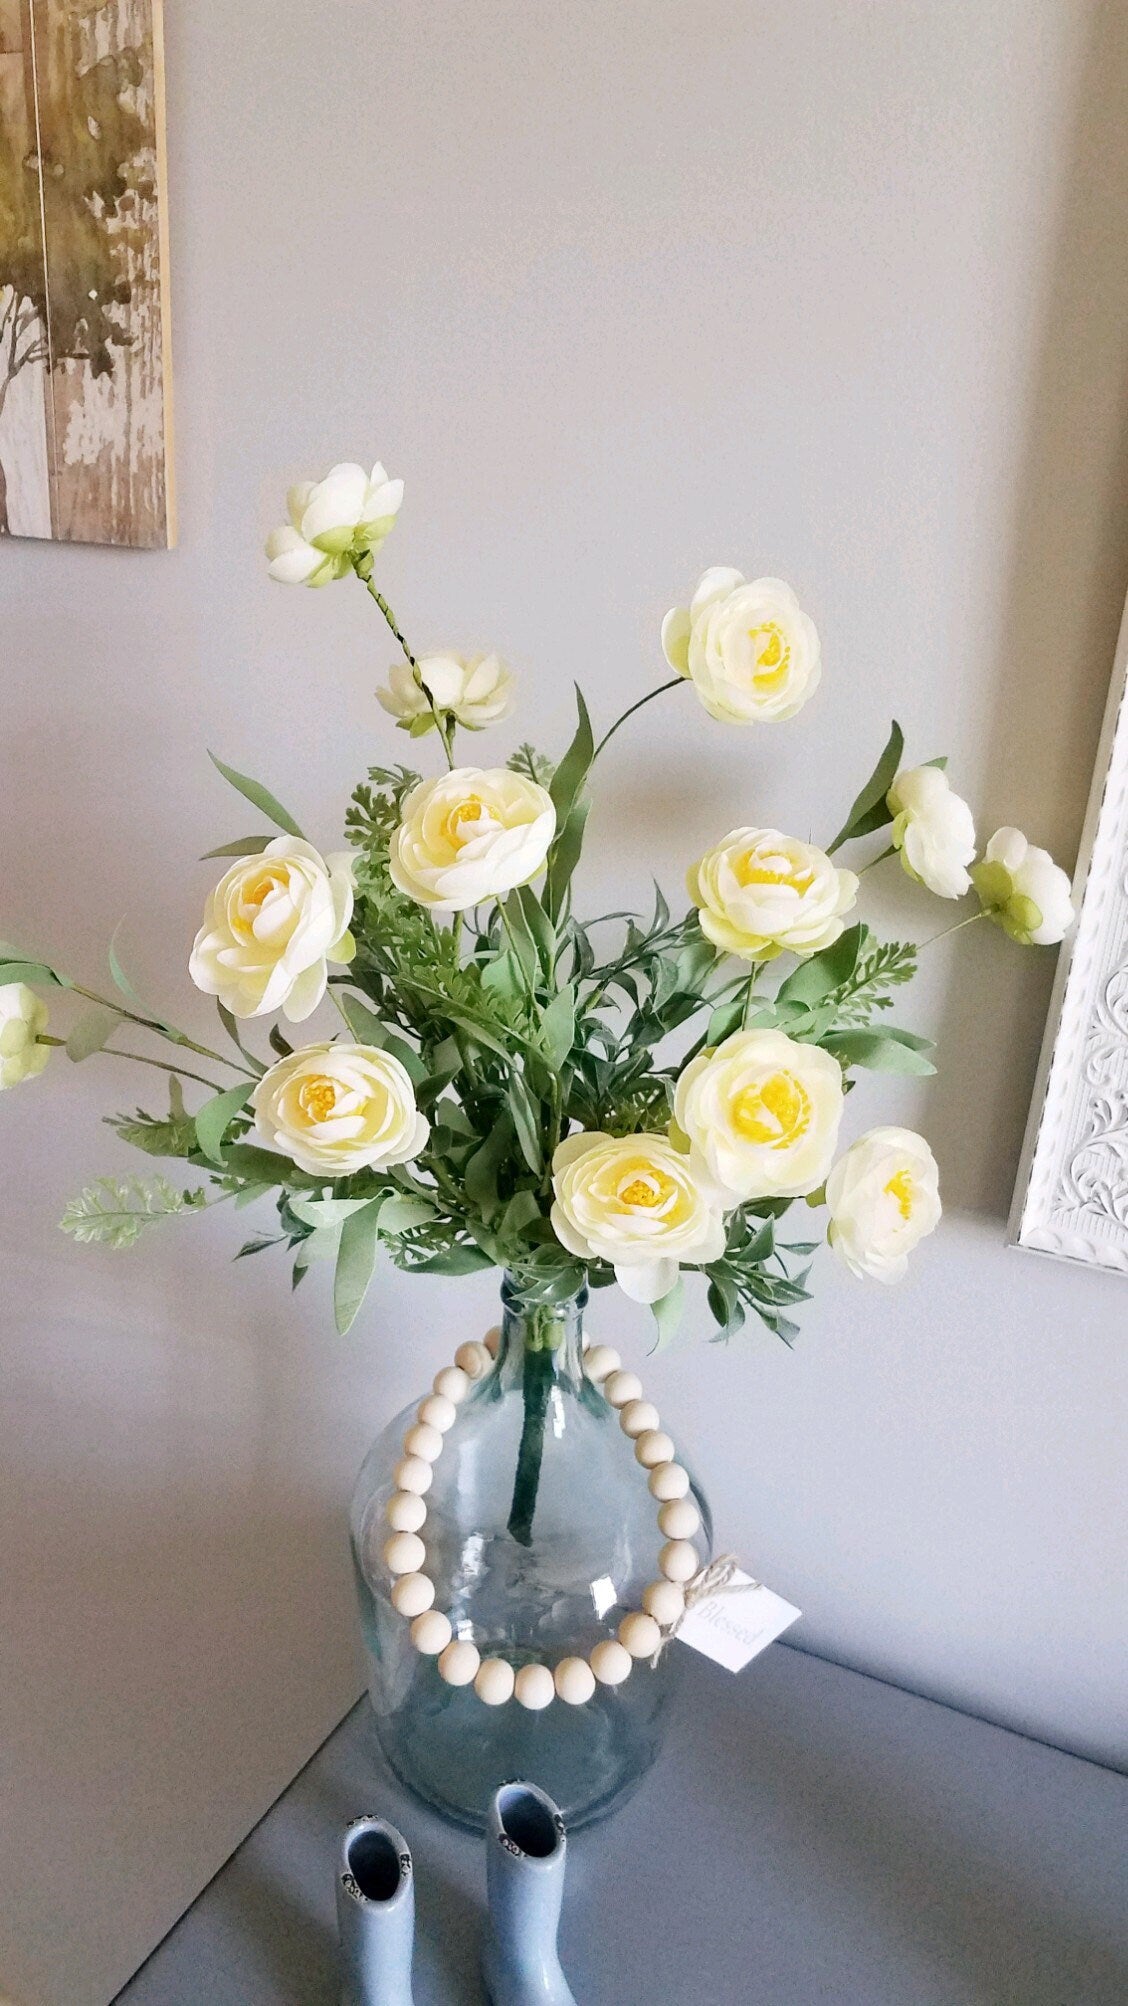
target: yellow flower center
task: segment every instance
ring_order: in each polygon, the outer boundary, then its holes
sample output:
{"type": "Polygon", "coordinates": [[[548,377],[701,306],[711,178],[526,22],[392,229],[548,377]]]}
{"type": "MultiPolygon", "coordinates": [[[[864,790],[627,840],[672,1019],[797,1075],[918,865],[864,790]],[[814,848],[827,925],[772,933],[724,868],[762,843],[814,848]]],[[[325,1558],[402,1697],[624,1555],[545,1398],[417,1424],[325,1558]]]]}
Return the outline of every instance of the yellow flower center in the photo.
{"type": "Polygon", "coordinates": [[[908,1169],[901,1169],[889,1180],[884,1188],[887,1194],[894,1198],[903,1220],[907,1221],[911,1218],[915,1191],[912,1175],[908,1169]]]}
{"type": "Polygon", "coordinates": [[[758,688],[767,689],[778,687],[786,678],[790,669],[791,649],[780,627],[773,621],[749,630],[749,638],[753,643],[764,642],[757,656],[753,679],[758,688]]]}
{"type": "Polygon", "coordinates": [[[738,881],[742,886],[757,885],[789,885],[802,897],[812,885],[812,873],[808,870],[797,870],[782,859],[763,860],[755,850],[749,850],[735,860],[734,869],[738,881]]]}
{"type": "Polygon", "coordinates": [[[471,795],[453,807],[447,817],[445,827],[448,840],[457,847],[477,833],[485,812],[480,797],[471,795]]]}
{"type": "Polygon", "coordinates": [[[672,1179],[664,1172],[654,1169],[637,1176],[619,1190],[619,1198],[624,1205],[634,1208],[653,1209],[666,1202],[674,1195],[676,1187],[672,1179]]]}
{"type": "Polygon", "coordinates": [[[299,1093],[299,1103],[303,1111],[313,1122],[322,1122],[332,1114],[337,1100],[337,1088],[335,1082],[324,1076],[315,1076],[303,1083],[299,1093]]]}
{"type": "Polygon", "coordinates": [[[269,869],[264,869],[244,887],[243,898],[244,904],[260,909],[270,895],[278,888],[280,881],[276,873],[269,869]]]}
{"type": "Polygon", "coordinates": [[[731,1110],[733,1126],[746,1139],[778,1149],[786,1149],[799,1140],[809,1127],[811,1116],[810,1098],[798,1081],[789,1073],[780,1072],[760,1083],[743,1088],[734,1098],[731,1110]]]}

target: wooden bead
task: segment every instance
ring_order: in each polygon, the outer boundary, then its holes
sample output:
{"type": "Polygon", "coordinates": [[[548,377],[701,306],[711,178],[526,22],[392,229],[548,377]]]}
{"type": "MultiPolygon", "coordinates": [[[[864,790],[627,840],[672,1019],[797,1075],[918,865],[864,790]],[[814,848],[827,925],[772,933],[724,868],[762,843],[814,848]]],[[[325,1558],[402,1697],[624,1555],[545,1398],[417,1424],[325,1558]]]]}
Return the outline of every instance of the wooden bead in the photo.
{"type": "Polygon", "coordinates": [[[455,1365],[464,1372],[471,1381],[479,1380],[490,1368],[491,1362],[490,1355],[483,1344],[475,1342],[464,1342],[455,1352],[455,1365]]]}
{"type": "Polygon", "coordinates": [[[405,1575],[417,1573],[423,1566],[426,1556],[423,1541],[413,1532],[396,1532],[386,1542],[383,1549],[383,1557],[386,1565],[392,1575],[405,1575]]]}
{"type": "Polygon", "coordinates": [[[415,1618],[430,1608],[434,1601],[436,1592],[433,1582],[425,1574],[416,1572],[402,1575],[394,1582],[391,1591],[391,1601],[399,1613],[409,1618],[415,1618]]]}
{"type": "Polygon", "coordinates": [[[661,1642],[661,1633],[657,1623],[651,1616],[635,1610],[623,1618],[618,1631],[619,1641],[632,1658],[640,1659],[652,1656],[661,1642]]]}
{"type": "Polygon", "coordinates": [[[651,1470],[648,1485],[651,1495],[660,1502],[685,1497],[690,1487],[690,1482],[687,1470],[673,1461],[659,1465],[651,1470]]]}
{"type": "Polygon", "coordinates": [[[431,1426],[443,1435],[453,1424],[456,1417],[456,1409],[454,1403],[440,1394],[432,1393],[421,1402],[417,1411],[419,1423],[431,1426]]]}
{"type": "Polygon", "coordinates": [[[439,1655],[438,1670],[441,1678],[451,1686],[458,1687],[469,1685],[474,1681],[480,1665],[480,1655],[475,1645],[467,1640],[453,1639],[439,1655]]]}
{"type": "Polygon", "coordinates": [[[433,1471],[430,1463],[417,1456],[407,1456],[396,1465],[393,1475],[398,1489],[422,1495],[430,1489],[433,1479],[433,1471]]]}
{"type": "Polygon", "coordinates": [[[699,1569],[699,1557],[696,1549],[691,1542],[681,1539],[671,1539],[662,1547],[659,1557],[659,1565],[664,1577],[679,1584],[690,1581],[699,1569]]]}
{"type": "Polygon", "coordinates": [[[651,1402],[644,1399],[636,1399],[628,1402],[620,1411],[620,1427],[628,1437],[636,1438],[646,1432],[658,1429],[659,1417],[658,1411],[651,1402]]]}
{"type": "Polygon", "coordinates": [[[517,1672],[515,1682],[515,1696],[518,1702],[528,1710],[538,1711],[548,1706],[554,1698],[555,1686],[552,1673],[547,1666],[539,1663],[531,1663],[524,1666],[517,1672]]]}
{"type": "Polygon", "coordinates": [[[443,1439],[438,1429],[426,1423],[417,1423],[406,1431],[403,1444],[405,1452],[409,1457],[417,1457],[429,1463],[436,1461],[442,1450],[443,1439]]]}
{"type": "Polygon", "coordinates": [[[456,1364],[444,1368],[436,1375],[433,1384],[434,1393],[458,1405],[465,1398],[470,1388],[471,1381],[469,1375],[456,1364]]]}
{"type": "Polygon", "coordinates": [[[560,1699],[569,1705],[582,1705],[590,1700],[595,1690],[595,1676],[588,1661],[575,1655],[561,1660],[556,1667],[554,1677],[555,1690],[560,1699]]]}
{"type": "Polygon", "coordinates": [[[494,1325],[486,1333],[483,1340],[484,1345],[491,1358],[496,1359],[500,1347],[501,1337],[501,1325],[494,1325]]]}
{"type": "Polygon", "coordinates": [[[629,1676],[633,1661],[630,1654],[621,1643],[613,1639],[604,1639],[592,1649],[589,1662],[595,1677],[601,1684],[612,1686],[620,1684],[629,1676]]]}
{"type": "Polygon", "coordinates": [[[619,1369],[621,1362],[620,1354],[612,1347],[604,1345],[595,1345],[584,1353],[583,1368],[586,1375],[592,1382],[597,1384],[619,1369]]]}
{"type": "Polygon", "coordinates": [[[661,1505],[657,1516],[659,1528],[667,1538],[678,1540],[692,1539],[701,1526],[700,1514],[695,1503],[688,1496],[681,1499],[670,1500],[661,1505]]]}
{"type": "Polygon", "coordinates": [[[513,1695],[515,1684],[515,1670],[506,1660],[494,1657],[482,1661],[474,1681],[475,1690],[479,1698],[490,1707],[505,1704],[513,1695]]]}
{"type": "Polygon", "coordinates": [[[651,1429],[640,1435],[636,1443],[635,1451],[636,1459],[643,1467],[651,1469],[670,1461],[674,1453],[674,1444],[670,1436],[660,1429],[651,1429]]]}
{"type": "Polygon", "coordinates": [[[437,1610],[431,1609],[412,1621],[410,1632],[411,1639],[416,1649],[422,1654],[430,1656],[437,1655],[451,1642],[452,1628],[449,1618],[437,1610]]]}
{"type": "Polygon", "coordinates": [[[636,1374],[622,1370],[616,1370],[609,1374],[603,1384],[603,1392],[606,1399],[617,1408],[623,1407],[629,1402],[640,1398],[642,1393],[642,1385],[636,1374]]]}
{"type": "Polygon", "coordinates": [[[394,1531],[418,1532],[426,1520],[427,1508],[421,1495],[411,1491],[398,1490],[390,1496],[385,1507],[385,1518],[394,1531]]]}
{"type": "Polygon", "coordinates": [[[664,1628],[669,1628],[680,1620],[685,1611],[685,1598],[682,1588],[673,1581],[664,1578],[649,1584],[643,1592],[642,1601],[644,1610],[664,1628]]]}

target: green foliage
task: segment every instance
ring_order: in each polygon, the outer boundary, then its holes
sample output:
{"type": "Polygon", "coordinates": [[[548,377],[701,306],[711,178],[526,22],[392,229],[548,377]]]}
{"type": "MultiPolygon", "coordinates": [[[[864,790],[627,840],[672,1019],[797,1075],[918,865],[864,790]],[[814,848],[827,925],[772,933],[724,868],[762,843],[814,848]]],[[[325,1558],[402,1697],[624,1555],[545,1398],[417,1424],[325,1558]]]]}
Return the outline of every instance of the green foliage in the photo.
{"type": "Polygon", "coordinates": [[[844,824],[827,848],[827,853],[832,855],[844,843],[870,833],[892,822],[893,816],[887,805],[886,797],[899,769],[904,747],[904,738],[900,726],[894,721],[887,742],[873,772],[854,802],[844,824]]]}
{"type": "Polygon", "coordinates": [[[177,1190],[161,1174],[148,1181],[135,1176],[118,1179],[105,1176],[94,1181],[67,1205],[60,1222],[62,1229],[82,1244],[96,1243],[121,1250],[134,1244],[144,1230],[167,1218],[204,1207],[207,1201],[202,1190],[177,1190]]]}
{"type": "MultiPolygon", "coordinates": [[[[253,1078],[216,1093],[189,1116],[175,1080],[168,1117],[118,1116],[114,1130],[147,1154],[188,1158],[239,1208],[273,1194],[279,1229],[244,1241],[239,1257],[284,1244],[292,1258],[294,1286],[315,1266],[331,1271],[335,1322],[345,1332],[357,1316],[381,1256],[407,1273],[460,1275],[497,1265],[511,1271],[528,1302],[556,1304],[585,1284],[607,1286],[613,1271],[568,1252],[551,1226],[554,1151],[576,1128],[620,1135],[668,1132],[679,1073],[689,1058],[744,1028],[770,1026],[833,1053],[842,1067],[928,1073],[927,1041],[887,1021],[894,994],[915,972],[915,949],[907,943],[880,943],[861,922],[809,959],[756,967],[724,955],[701,932],[696,911],[674,915],[657,886],[651,914],[615,913],[585,922],[574,911],[573,887],[584,838],[596,738],[580,691],[573,741],[556,767],[529,743],[510,756],[509,767],[550,789],[558,823],[540,888],[527,884],[452,920],[442,920],[399,891],[391,877],[388,852],[419,774],[404,766],[374,766],[351,798],[345,828],[355,854],[354,960],[329,980],[349,1037],[392,1053],[405,1067],[430,1128],[425,1148],[409,1163],[337,1177],[309,1175],[252,1139],[248,1106],[253,1078]]],[[[792,1200],[760,1200],[728,1214],[725,1254],[704,1271],[708,1304],[723,1339],[754,1318],[789,1344],[797,1333],[791,1312],[807,1298],[808,1243],[779,1241],[780,1224],[792,1200]]],[[[201,1193],[178,1193],[162,1179],[152,1186],[103,1179],[69,1209],[65,1225],[78,1236],[127,1245],[153,1220],[205,1202],[201,1193]]],[[[903,746],[897,726],[835,844],[880,827],[903,746]]],[[[263,787],[215,761],[223,775],[269,819],[296,835],[298,825],[263,787]]],[[[682,1282],[653,1308],[660,1346],[672,1342],[682,1314],[682,1282]]],[[[102,1020],[82,1020],[72,1035],[76,1057],[104,1042],[102,1020]]],[[[244,1045],[241,1025],[221,1008],[224,1031],[257,1077],[263,1065],[244,1045]]],[[[259,836],[221,847],[214,855],[255,854],[269,839],[259,836]]],[[[288,1055],[292,1041],[274,1024],[267,1035],[275,1055],[288,1055]]],[[[182,1044],[185,1036],[147,1015],[144,1022],[182,1044]]],[[[114,956],[114,979],[134,996],[114,956]]]]}

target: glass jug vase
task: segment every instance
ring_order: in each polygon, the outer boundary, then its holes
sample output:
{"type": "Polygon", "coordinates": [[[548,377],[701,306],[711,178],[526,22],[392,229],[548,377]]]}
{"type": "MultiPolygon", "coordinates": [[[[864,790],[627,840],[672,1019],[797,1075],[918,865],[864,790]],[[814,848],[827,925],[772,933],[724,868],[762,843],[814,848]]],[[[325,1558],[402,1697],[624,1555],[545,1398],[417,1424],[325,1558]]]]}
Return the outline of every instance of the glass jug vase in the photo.
{"type": "MultiPolygon", "coordinates": [[[[582,1372],[584,1292],[561,1305],[529,1304],[507,1276],[502,1285],[503,1317],[496,1361],[460,1404],[426,1495],[425,1566],[456,1637],[471,1640],[483,1657],[502,1657],[515,1666],[587,1655],[602,1638],[614,1637],[624,1613],[640,1607],[643,1588],[659,1575],[658,1508],[615,1410],[582,1372]]],[[[399,1779],[455,1822],[482,1830],[492,1794],[501,1782],[520,1776],[547,1790],[572,1828],[612,1811],[630,1794],[659,1753],[667,1708],[677,1680],[677,1649],[663,1650],[657,1665],[638,1660],[620,1687],[597,1686],[591,1701],[575,1706],[557,1700],[532,1713],[512,1698],[501,1706],[486,1706],[471,1686],[451,1687],[411,1642],[408,1622],[390,1603],[391,1578],[381,1555],[389,1533],[385,1510],[414,1410],[409,1408],[378,1437],[361,1468],[352,1503],[351,1532],[372,1706],[381,1748],[399,1779]]],[[[703,1516],[697,1543],[703,1564],[711,1554],[709,1509],[691,1474],[692,1493],[703,1516]]]]}

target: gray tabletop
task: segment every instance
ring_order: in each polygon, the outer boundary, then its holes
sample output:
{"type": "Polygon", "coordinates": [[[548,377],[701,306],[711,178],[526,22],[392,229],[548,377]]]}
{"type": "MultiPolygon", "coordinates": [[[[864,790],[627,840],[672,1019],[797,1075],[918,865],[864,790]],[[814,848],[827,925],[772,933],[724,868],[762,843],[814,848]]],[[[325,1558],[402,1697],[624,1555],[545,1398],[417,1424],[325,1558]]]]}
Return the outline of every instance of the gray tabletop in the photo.
{"type": "MultiPolygon", "coordinates": [[[[984,2006],[1124,2006],[1128,1999],[1128,1778],[779,1645],[736,1678],[693,1656],[665,1757],[618,1817],[572,1838],[561,1953],[580,2006],[984,2006]]],[[[404,1792],[382,1765],[365,1703],[345,1721],[122,1993],[119,2006],[336,2006],[333,1859],[341,1826],[360,1810],[380,1810],[405,1832],[415,1856],[418,1906],[415,2006],[481,2006],[475,1956],[485,1875],[480,1842],[445,1825],[404,1792]]]]}

